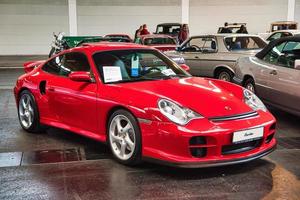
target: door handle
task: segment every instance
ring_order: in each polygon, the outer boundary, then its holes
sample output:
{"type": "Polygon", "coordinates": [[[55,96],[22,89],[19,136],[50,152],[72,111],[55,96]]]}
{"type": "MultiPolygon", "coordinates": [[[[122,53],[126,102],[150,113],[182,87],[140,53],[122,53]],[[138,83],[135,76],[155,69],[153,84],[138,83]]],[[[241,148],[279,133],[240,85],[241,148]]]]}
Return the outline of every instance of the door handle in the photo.
{"type": "Polygon", "coordinates": [[[196,59],[199,59],[199,57],[197,56],[193,57],[196,59]]]}
{"type": "Polygon", "coordinates": [[[52,92],[56,91],[55,90],[53,87],[49,87],[48,90],[52,92]]]}
{"type": "Polygon", "coordinates": [[[272,75],[277,75],[277,71],[275,70],[273,70],[269,73],[272,75]]]}

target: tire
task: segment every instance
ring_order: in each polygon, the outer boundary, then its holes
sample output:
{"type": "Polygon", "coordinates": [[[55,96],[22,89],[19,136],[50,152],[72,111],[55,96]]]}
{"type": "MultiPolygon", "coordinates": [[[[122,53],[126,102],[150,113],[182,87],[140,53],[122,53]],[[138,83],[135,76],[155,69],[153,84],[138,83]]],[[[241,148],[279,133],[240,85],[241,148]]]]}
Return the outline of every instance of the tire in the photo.
{"type": "Polygon", "coordinates": [[[141,133],[136,118],[129,112],[125,110],[121,109],[116,111],[110,116],[107,128],[108,143],[115,159],[119,162],[126,165],[136,165],[141,163],[141,159],[142,155],[141,151],[142,147],[141,133]]]}
{"type": "Polygon", "coordinates": [[[219,71],[218,70],[216,78],[222,80],[226,81],[231,82],[233,77],[233,73],[230,71],[226,69],[223,69],[219,71]]]}
{"type": "Polygon", "coordinates": [[[25,91],[22,91],[19,97],[18,104],[18,112],[19,122],[22,128],[26,131],[32,133],[39,133],[44,131],[46,127],[44,127],[40,124],[39,113],[35,99],[31,92],[27,90],[23,90],[25,91]]]}
{"type": "Polygon", "coordinates": [[[254,93],[256,93],[255,84],[254,80],[252,79],[254,78],[249,78],[247,79],[246,79],[243,85],[245,88],[253,92],[254,93]]]}

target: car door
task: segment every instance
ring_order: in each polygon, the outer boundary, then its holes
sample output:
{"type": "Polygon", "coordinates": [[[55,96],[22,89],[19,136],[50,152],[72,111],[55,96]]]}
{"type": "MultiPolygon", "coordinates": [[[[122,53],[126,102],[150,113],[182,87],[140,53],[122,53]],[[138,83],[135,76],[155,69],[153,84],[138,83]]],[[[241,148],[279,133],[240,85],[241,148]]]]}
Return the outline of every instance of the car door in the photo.
{"type": "Polygon", "coordinates": [[[300,111],[299,105],[300,99],[300,70],[295,68],[295,60],[300,60],[300,42],[288,41],[290,42],[284,42],[277,46],[278,51],[276,56],[271,55],[272,51],[265,56],[265,60],[268,60],[269,62],[273,62],[272,65],[274,69],[270,72],[269,78],[269,82],[268,84],[270,89],[269,94],[269,98],[268,100],[272,103],[285,108],[293,110],[300,111]]]}
{"type": "Polygon", "coordinates": [[[58,68],[58,75],[53,75],[51,82],[48,83],[47,87],[49,99],[49,104],[51,108],[55,113],[58,121],[66,126],[70,126],[76,129],[79,133],[88,134],[84,131],[94,132],[93,133],[97,132],[97,105],[96,107],[97,99],[97,84],[94,82],[80,82],[71,80],[68,76],[71,72],[79,71],[83,71],[90,72],[92,77],[92,71],[88,60],[86,56],[83,52],[69,52],[54,58],[53,61],[57,64],[58,68]]]}
{"type": "Polygon", "coordinates": [[[182,57],[185,59],[185,63],[190,67],[190,73],[195,76],[210,76],[212,75],[211,71],[213,71],[214,61],[214,55],[217,51],[217,43],[215,38],[211,36],[202,36],[200,37],[193,37],[181,46],[182,57]]]}

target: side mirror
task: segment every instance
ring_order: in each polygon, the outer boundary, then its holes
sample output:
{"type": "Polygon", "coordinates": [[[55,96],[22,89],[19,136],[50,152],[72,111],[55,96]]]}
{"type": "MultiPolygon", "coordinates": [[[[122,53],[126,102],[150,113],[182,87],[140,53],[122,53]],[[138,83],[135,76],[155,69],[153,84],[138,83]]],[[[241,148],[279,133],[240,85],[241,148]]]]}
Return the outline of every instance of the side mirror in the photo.
{"type": "Polygon", "coordinates": [[[185,64],[181,64],[180,67],[186,71],[189,72],[190,71],[190,67],[189,66],[185,64]]]}
{"type": "Polygon", "coordinates": [[[300,59],[296,59],[294,63],[294,68],[298,70],[300,70],[300,59]]]}
{"type": "Polygon", "coordinates": [[[82,82],[91,82],[92,80],[90,76],[90,73],[88,72],[82,71],[78,71],[76,72],[72,72],[69,74],[69,78],[73,81],[82,82]]]}

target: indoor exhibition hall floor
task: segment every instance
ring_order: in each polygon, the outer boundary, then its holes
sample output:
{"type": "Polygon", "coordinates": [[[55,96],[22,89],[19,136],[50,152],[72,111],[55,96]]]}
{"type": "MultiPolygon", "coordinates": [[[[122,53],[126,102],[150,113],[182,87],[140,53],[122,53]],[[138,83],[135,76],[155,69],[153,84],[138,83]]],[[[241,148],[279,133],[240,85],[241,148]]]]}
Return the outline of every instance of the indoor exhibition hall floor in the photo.
{"type": "MultiPolygon", "coordinates": [[[[276,137],[278,141],[277,149],[267,157],[248,163],[237,165],[222,167],[199,169],[181,169],[145,163],[137,167],[129,167],[121,165],[114,161],[109,150],[105,145],[61,129],[51,128],[43,134],[29,134],[22,130],[18,122],[17,111],[13,94],[12,88],[18,75],[23,73],[21,69],[6,69],[0,68],[0,199],[99,199],[228,199],[300,199],[300,118],[274,109],[270,109],[278,121],[276,137]]],[[[7,63],[2,59],[2,63],[7,63]]]]}

